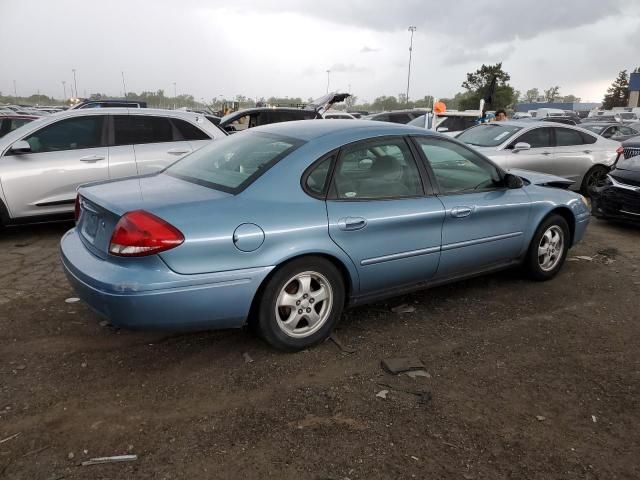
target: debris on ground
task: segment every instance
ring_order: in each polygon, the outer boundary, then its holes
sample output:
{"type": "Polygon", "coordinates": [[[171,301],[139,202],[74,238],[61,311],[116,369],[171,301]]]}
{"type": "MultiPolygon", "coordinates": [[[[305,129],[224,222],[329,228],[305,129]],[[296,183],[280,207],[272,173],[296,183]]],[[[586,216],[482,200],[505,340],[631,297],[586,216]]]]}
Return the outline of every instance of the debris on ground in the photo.
{"type": "Polygon", "coordinates": [[[592,415],[591,418],[593,422],[593,423],[597,423],[597,417],[594,415],[592,415]]]}
{"type": "Polygon", "coordinates": [[[69,303],[75,303],[80,301],[80,299],[76,297],[70,297],[64,300],[66,301],[64,302],[69,303]]]}
{"type": "Polygon", "coordinates": [[[352,354],[356,352],[356,350],[350,347],[345,346],[339,338],[335,332],[332,332],[329,338],[343,353],[352,354]]]}
{"type": "Polygon", "coordinates": [[[69,452],[67,456],[67,457],[69,460],[73,460],[75,458],[75,454],[73,452],[69,452]]]}
{"type": "Polygon", "coordinates": [[[248,352],[244,352],[242,355],[246,364],[255,362],[254,361],[254,359],[250,356],[248,352]]]}
{"type": "Polygon", "coordinates": [[[117,455],[119,456],[101,457],[92,458],[86,461],[82,462],[82,466],[98,465],[99,464],[116,463],[134,461],[138,459],[138,455],[117,455]]]}
{"type": "Polygon", "coordinates": [[[577,257],[572,257],[579,260],[583,260],[591,262],[592,260],[593,262],[593,257],[587,256],[575,256],[577,257]]]}
{"type": "Polygon", "coordinates": [[[431,376],[427,371],[423,370],[411,370],[403,373],[411,378],[419,378],[417,377],[431,378],[431,376]]]}
{"type": "Polygon", "coordinates": [[[395,307],[392,307],[391,310],[393,313],[397,313],[401,314],[406,313],[411,313],[415,312],[416,308],[413,306],[406,304],[402,304],[395,307]]]}
{"type": "Polygon", "coordinates": [[[383,398],[381,399],[386,399],[389,392],[388,390],[380,390],[376,395],[376,397],[383,398]]]}
{"type": "Polygon", "coordinates": [[[541,422],[546,420],[546,417],[539,415],[537,415],[536,418],[538,421],[542,421],[541,422]]]}
{"type": "Polygon", "coordinates": [[[414,357],[397,357],[393,358],[383,359],[381,362],[381,367],[389,373],[396,375],[400,373],[406,372],[414,370],[424,370],[424,365],[421,360],[414,357]]]}
{"type": "Polygon", "coordinates": [[[111,323],[107,320],[103,320],[99,322],[99,326],[102,327],[107,327],[111,325],[111,323]]]}
{"type": "Polygon", "coordinates": [[[16,438],[20,435],[20,432],[17,433],[12,435],[1,440],[0,439],[0,444],[2,444],[16,438]]]}

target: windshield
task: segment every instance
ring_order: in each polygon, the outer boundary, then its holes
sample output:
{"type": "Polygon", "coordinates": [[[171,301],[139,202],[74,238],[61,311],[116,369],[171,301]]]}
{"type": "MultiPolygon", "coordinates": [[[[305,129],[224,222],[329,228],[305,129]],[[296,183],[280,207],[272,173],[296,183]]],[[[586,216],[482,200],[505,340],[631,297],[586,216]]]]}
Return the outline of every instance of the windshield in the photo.
{"type": "Polygon", "coordinates": [[[426,115],[420,115],[409,122],[408,125],[411,125],[421,127],[425,127],[426,115]]]}
{"type": "Polygon", "coordinates": [[[637,118],[637,117],[635,113],[628,112],[624,112],[619,114],[620,117],[625,120],[636,120],[637,118]]]}
{"type": "Polygon", "coordinates": [[[303,142],[297,139],[259,132],[248,131],[215,141],[170,166],[165,173],[182,179],[232,193],[236,193],[242,190],[281,159],[300,146],[303,142]]]}
{"type": "Polygon", "coordinates": [[[602,132],[606,127],[606,125],[584,125],[584,124],[580,126],[597,134],[601,134],[602,132]]]}
{"type": "Polygon", "coordinates": [[[522,127],[511,125],[501,125],[498,122],[489,124],[479,125],[464,131],[455,138],[469,145],[484,147],[492,147],[497,146],[503,143],[513,136],[516,132],[520,131],[522,127]]]}

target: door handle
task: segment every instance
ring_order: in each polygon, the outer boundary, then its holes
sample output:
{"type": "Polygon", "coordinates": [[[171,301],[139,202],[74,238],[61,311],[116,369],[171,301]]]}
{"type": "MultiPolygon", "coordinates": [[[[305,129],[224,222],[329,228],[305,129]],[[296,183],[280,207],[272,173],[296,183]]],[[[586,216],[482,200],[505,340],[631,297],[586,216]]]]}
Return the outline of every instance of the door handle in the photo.
{"type": "Polygon", "coordinates": [[[547,151],[543,152],[542,151],[542,155],[548,156],[551,155],[551,152],[545,152],[547,151]]]}
{"type": "Polygon", "coordinates": [[[173,155],[180,155],[184,154],[189,153],[192,151],[187,149],[186,150],[184,149],[174,148],[176,149],[171,149],[166,152],[173,155]]]}
{"type": "Polygon", "coordinates": [[[592,151],[590,150],[584,150],[583,153],[588,154],[592,153],[592,151]]]}
{"type": "Polygon", "coordinates": [[[338,220],[338,228],[342,230],[348,231],[359,230],[365,227],[367,223],[366,219],[361,217],[343,217],[338,220]]]}
{"type": "Polygon", "coordinates": [[[90,156],[81,157],[78,161],[92,163],[103,160],[106,158],[104,156],[96,155],[88,155],[90,156]]]}
{"type": "Polygon", "coordinates": [[[464,206],[459,206],[451,209],[451,216],[455,218],[463,218],[469,216],[473,212],[473,208],[472,207],[464,206]]]}

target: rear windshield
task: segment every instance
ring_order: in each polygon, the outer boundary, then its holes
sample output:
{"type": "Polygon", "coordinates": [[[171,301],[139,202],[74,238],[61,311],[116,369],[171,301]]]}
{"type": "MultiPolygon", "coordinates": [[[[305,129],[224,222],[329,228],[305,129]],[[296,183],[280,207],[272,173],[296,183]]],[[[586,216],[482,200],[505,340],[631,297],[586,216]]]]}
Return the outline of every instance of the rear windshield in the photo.
{"type": "Polygon", "coordinates": [[[215,141],[180,160],[166,169],[165,173],[182,179],[231,193],[237,193],[241,191],[272,166],[300,146],[304,142],[292,138],[260,132],[247,131],[215,141]]]}
{"type": "Polygon", "coordinates": [[[522,127],[510,125],[500,125],[499,122],[489,124],[476,126],[464,131],[455,138],[471,146],[490,147],[496,146],[502,144],[510,138],[517,132],[522,129],[522,127]]]}
{"type": "Polygon", "coordinates": [[[581,127],[593,132],[600,135],[606,126],[598,125],[581,125],[581,127]]]}

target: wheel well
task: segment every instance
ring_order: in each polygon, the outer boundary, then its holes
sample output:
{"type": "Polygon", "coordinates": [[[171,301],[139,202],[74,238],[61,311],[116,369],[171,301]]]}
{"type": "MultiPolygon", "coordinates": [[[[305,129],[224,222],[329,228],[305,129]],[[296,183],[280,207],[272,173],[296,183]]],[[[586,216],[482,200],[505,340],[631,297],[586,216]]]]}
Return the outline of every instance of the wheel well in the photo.
{"type": "Polygon", "coordinates": [[[288,259],[284,262],[278,265],[264,278],[254,296],[250,309],[247,323],[251,324],[252,320],[256,318],[256,314],[260,299],[265,288],[269,281],[274,275],[279,270],[284,266],[295,260],[306,257],[318,257],[326,260],[332,263],[339,271],[343,279],[345,287],[345,303],[347,302],[351,295],[353,288],[351,277],[347,268],[339,259],[331,255],[319,253],[310,253],[296,256],[288,259]]]}
{"type": "Polygon", "coordinates": [[[8,224],[10,220],[10,217],[7,209],[2,200],[0,200],[0,227],[1,227],[8,224]]]}
{"type": "Polygon", "coordinates": [[[551,211],[548,216],[552,214],[557,214],[564,218],[569,226],[570,232],[570,245],[573,245],[573,243],[575,232],[575,218],[572,212],[569,208],[563,207],[558,207],[551,211]]]}

